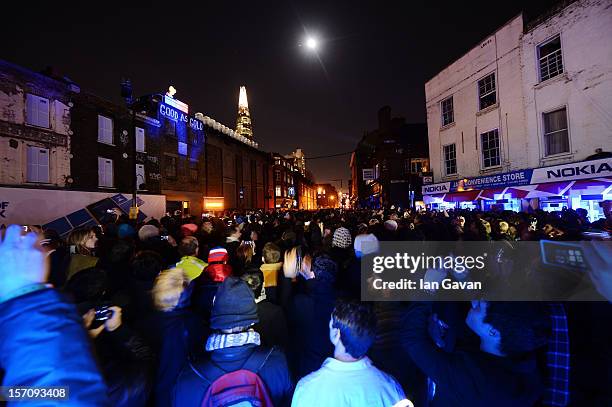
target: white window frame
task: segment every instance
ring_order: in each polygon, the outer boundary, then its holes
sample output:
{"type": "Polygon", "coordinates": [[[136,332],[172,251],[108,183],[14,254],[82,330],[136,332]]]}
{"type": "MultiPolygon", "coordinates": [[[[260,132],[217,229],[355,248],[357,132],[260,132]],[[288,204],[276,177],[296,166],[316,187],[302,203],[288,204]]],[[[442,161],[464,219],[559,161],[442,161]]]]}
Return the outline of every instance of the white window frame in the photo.
{"type": "MultiPolygon", "coordinates": [[[[538,79],[538,83],[542,83],[559,76],[566,72],[565,65],[565,59],[563,49],[564,49],[561,34],[560,32],[549,37],[535,46],[536,72],[536,76],[538,79]],[[560,45],[561,65],[562,69],[557,75],[543,79],[541,73],[541,64],[540,48],[546,45],[556,39],[558,37],[560,45]]],[[[548,56],[552,54],[548,54],[548,56]]]]}
{"type": "Polygon", "coordinates": [[[113,160],[104,157],[98,156],[98,187],[103,188],[114,188],[114,164],[113,160]],[[109,172],[109,167],[110,169],[110,175],[109,172]]]}
{"type": "Polygon", "coordinates": [[[281,193],[281,188],[280,186],[276,186],[275,189],[275,195],[276,197],[280,197],[282,196],[281,193]]]}
{"type": "Polygon", "coordinates": [[[566,155],[571,154],[572,148],[570,129],[570,124],[569,109],[567,105],[563,105],[550,109],[541,112],[540,116],[542,133],[542,149],[543,151],[542,158],[549,159],[547,158],[562,156],[566,155]],[[554,112],[565,109],[566,115],[567,129],[568,147],[568,151],[560,153],[548,155],[546,153],[546,132],[544,115],[550,113],[554,112]]]}
{"type": "Polygon", "coordinates": [[[49,149],[35,146],[27,146],[26,155],[27,153],[27,161],[26,181],[29,183],[50,183],[50,166],[49,157],[50,153],[49,149]]]}
{"type": "MultiPolygon", "coordinates": [[[[494,128],[480,133],[480,155],[481,169],[486,170],[500,167],[502,162],[502,155],[501,136],[499,128],[494,128]],[[497,131],[497,142],[498,146],[497,147],[498,153],[497,155],[498,159],[498,163],[494,165],[485,166],[485,158],[484,153],[485,153],[483,141],[483,135],[497,131]]],[[[488,151],[492,150],[489,147],[488,151]]]]}
{"type": "Polygon", "coordinates": [[[135,128],[135,135],[136,151],[138,152],[145,153],[146,151],[146,140],[145,142],[146,136],[145,129],[137,126],[135,128]]]}
{"type": "Polygon", "coordinates": [[[476,81],[477,87],[477,91],[478,101],[477,99],[478,107],[478,111],[481,111],[490,108],[498,103],[498,99],[497,88],[498,83],[497,76],[495,70],[485,75],[476,81]],[[480,93],[480,82],[489,77],[493,75],[495,85],[493,90],[491,90],[483,94],[480,93]],[[483,97],[487,96],[493,94],[491,93],[495,93],[495,102],[490,105],[485,107],[481,107],[481,102],[483,97]]]}
{"type": "Polygon", "coordinates": [[[98,114],[98,133],[97,142],[109,145],[113,145],[114,137],[113,138],[114,126],[113,119],[104,115],[98,114]],[[106,125],[110,123],[110,128],[106,125]]]}
{"type": "Polygon", "coordinates": [[[445,176],[450,176],[455,175],[458,173],[457,152],[457,147],[456,143],[448,143],[450,144],[443,145],[442,148],[442,156],[443,172],[445,176]],[[446,162],[446,153],[445,151],[446,147],[451,147],[449,146],[454,146],[454,154],[455,168],[455,172],[452,173],[448,172],[446,162]]]}
{"type": "Polygon", "coordinates": [[[47,98],[32,94],[28,93],[26,95],[26,123],[31,126],[49,129],[50,127],[50,100],[47,98]],[[46,105],[46,110],[41,108],[41,103],[43,100],[46,105]]]}
{"type": "Polygon", "coordinates": [[[440,102],[441,125],[441,127],[449,126],[455,122],[454,117],[454,102],[453,95],[451,95],[440,102]],[[444,120],[445,118],[444,106],[444,102],[449,101],[450,99],[452,107],[450,113],[452,120],[451,120],[447,123],[446,124],[444,120]]]}

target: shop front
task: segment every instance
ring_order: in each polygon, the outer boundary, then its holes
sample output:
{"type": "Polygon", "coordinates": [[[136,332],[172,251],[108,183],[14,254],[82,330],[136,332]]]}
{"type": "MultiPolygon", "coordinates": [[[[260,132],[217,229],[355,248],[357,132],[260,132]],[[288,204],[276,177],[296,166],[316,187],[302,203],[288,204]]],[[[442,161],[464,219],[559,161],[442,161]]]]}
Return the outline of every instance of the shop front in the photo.
{"type": "Polygon", "coordinates": [[[612,158],[601,159],[541,168],[522,170],[482,177],[470,178],[423,186],[424,203],[432,210],[440,210],[452,208],[491,210],[509,210],[516,211],[534,209],[541,209],[547,211],[560,211],[567,208],[574,209],[582,208],[586,210],[591,221],[603,218],[603,211],[599,203],[612,199],[612,158]]]}

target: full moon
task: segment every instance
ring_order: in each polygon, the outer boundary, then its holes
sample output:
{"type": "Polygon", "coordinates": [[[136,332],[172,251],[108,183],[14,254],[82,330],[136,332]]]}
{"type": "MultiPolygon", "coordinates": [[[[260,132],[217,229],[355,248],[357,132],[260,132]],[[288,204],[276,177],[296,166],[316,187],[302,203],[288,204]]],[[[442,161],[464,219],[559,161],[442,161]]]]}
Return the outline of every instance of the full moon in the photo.
{"type": "Polygon", "coordinates": [[[306,41],[306,45],[310,50],[314,50],[317,48],[318,44],[316,39],[311,37],[308,37],[306,41]]]}

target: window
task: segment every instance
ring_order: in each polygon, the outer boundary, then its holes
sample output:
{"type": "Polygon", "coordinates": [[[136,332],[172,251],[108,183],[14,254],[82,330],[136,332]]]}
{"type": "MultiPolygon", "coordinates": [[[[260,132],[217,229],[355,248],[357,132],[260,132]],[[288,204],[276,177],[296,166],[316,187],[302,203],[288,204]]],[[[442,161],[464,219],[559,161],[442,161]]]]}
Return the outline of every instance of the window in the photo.
{"type": "Polygon", "coordinates": [[[169,119],[165,121],[164,128],[164,134],[168,136],[175,136],[176,134],[176,123],[169,119]]]}
{"type": "Polygon", "coordinates": [[[441,102],[442,125],[443,126],[449,125],[450,124],[454,122],[453,96],[452,98],[452,96],[441,102]]]}
{"type": "Polygon", "coordinates": [[[139,152],[145,152],[145,131],[143,128],[137,127],[135,128],[136,146],[136,151],[139,152]]]}
{"type": "Polygon", "coordinates": [[[112,119],[98,114],[98,137],[97,141],[103,143],[109,144],[113,144],[113,124],[112,119]]]}
{"type": "Polygon", "coordinates": [[[26,94],[26,120],[27,124],[40,127],[46,128],[50,128],[49,116],[50,118],[49,109],[49,100],[45,98],[30,94],[26,94]]]}
{"type": "Polygon", "coordinates": [[[191,182],[196,183],[198,182],[199,175],[198,162],[193,160],[190,160],[189,165],[189,174],[191,182]]]}
{"type": "Polygon", "coordinates": [[[114,186],[113,179],[113,160],[102,157],[98,157],[98,187],[108,187],[112,188],[114,186]]]}
{"type": "Polygon", "coordinates": [[[486,168],[498,166],[500,165],[500,145],[498,131],[497,129],[481,134],[482,155],[483,161],[483,167],[486,168]]]}
{"type": "Polygon", "coordinates": [[[49,150],[44,148],[34,147],[27,147],[27,182],[44,183],[49,183],[49,150]]]}
{"type": "Polygon", "coordinates": [[[183,155],[187,155],[187,144],[179,141],[178,144],[178,154],[183,155]]]}
{"type": "Polygon", "coordinates": [[[445,175],[451,175],[457,173],[456,150],[456,146],[453,142],[453,144],[447,145],[443,147],[444,156],[445,170],[445,175]]]}
{"type": "Polygon", "coordinates": [[[539,45],[537,49],[538,53],[540,81],[544,81],[559,75],[563,72],[563,66],[560,37],[558,34],[557,36],[543,44],[539,45]]]}
{"type": "Polygon", "coordinates": [[[561,109],[543,114],[545,155],[547,156],[569,152],[569,142],[567,116],[566,108],[561,109]]]}
{"type": "Polygon", "coordinates": [[[281,174],[279,170],[276,170],[275,173],[275,178],[276,182],[280,182],[281,180],[281,174]]]}
{"type": "Polygon", "coordinates": [[[479,105],[479,110],[482,110],[496,103],[496,87],[495,74],[493,73],[478,81],[479,105]]]}
{"type": "Polygon", "coordinates": [[[406,158],[408,159],[404,159],[404,174],[406,174],[406,175],[410,173],[410,159],[406,158]]]}
{"type": "Polygon", "coordinates": [[[411,160],[411,168],[413,173],[420,173],[424,171],[426,171],[427,164],[427,160],[425,159],[420,159],[416,158],[411,160]]]}
{"type": "Polygon", "coordinates": [[[145,168],[144,164],[136,164],[136,185],[137,189],[141,190],[145,188],[146,181],[145,174],[145,168]]]}
{"type": "Polygon", "coordinates": [[[275,189],[275,195],[278,197],[282,196],[281,195],[281,188],[280,186],[276,186],[275,189]]]}
{"type": "Polygon", "coordinates": [[[177,176],[177,158],[172,156],[166,155],[165,156],[165,176],[169,178],[176,178],[177,176]]]}

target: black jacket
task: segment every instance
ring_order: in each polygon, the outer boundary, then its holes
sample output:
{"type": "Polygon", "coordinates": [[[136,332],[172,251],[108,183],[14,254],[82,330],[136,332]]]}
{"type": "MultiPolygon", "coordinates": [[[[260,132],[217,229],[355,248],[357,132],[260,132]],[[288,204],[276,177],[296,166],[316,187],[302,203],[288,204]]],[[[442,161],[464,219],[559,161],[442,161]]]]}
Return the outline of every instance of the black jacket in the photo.
{"type": "Polygon", "coordinates": [[[329,339],[329,322],[335,303],[336,297],[332,282],[326,284],[313,279],[298,284],[297,293],[293,298],[287,314],[290,325],[290,331],[292,340],[290,346],[290,357],[292,369],[297,380],[318,369],[326,358],[333,355],[333,347],[329,339]]]}
{"type": "MultiPolygon", "coordinates": [[[[275,407],[281,407],[290,406],[294,388],[293,382],[290,375],[285,356],[282,351],[274,349],[265,363],[259,371],[258,375],[266,386],[275,407]]],[[[212,351],[204,357],[197,358],[191,362],[200,373],[211,373],[211,361],[224,370],[230,372],[241,369],[250,355],[255,350],[256,346],[251,344],[237,347],[233,347],[212,351]]],[[[187,364],[182,370],[179,376],[174,390],[173,405],[177,407],[188,406],[199,406],[210,384],[206,382],[197,375],[187,364]]]]}
{"type": "Polygon", "coordinates": [[[492,406],[499,407],[510,406],[525,407],[534,405],[542,394],[543,384],[534,359],[518,361],[507,357],[499,357],[481,351],[471,352],[456,351],[449,354],[437,348],[430,338],[427,330],[429,311],[429,305],[420,303],[412,305],[406,316],[403,335],[405,338],[404,345],[418,367],[436,383],[436,393],[431,406],[492,406]]]}
{"type": "Polygon", "coordinates": [[[259,321],[253,328],[260,334],[261,342],[263,346],[277,346],[286,351],[289,342],[287,322],[283,308],[265,299],[257,304],[257,310],[259,321]]]}
{"type": "Polygon", "coordinates": [[[156,373],[154,394],[156,406],[170,406],[172,402],[172,389],[181,370],[186,363],[189,354],[196,355],[204,351],[202,344],[208,333],[208,328],[200,317],[188,309],[180,309],[168,312],[158,312],[150,319],[151,327],[151,343],[158,356],[158,363],[156,373]]]}

